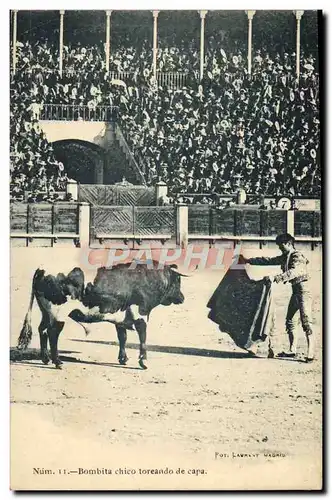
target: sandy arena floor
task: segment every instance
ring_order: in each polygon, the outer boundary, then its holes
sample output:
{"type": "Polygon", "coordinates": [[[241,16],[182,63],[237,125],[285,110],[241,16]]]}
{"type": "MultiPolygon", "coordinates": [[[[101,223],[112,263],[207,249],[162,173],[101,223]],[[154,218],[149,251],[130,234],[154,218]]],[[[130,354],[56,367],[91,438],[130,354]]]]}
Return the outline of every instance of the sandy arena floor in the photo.
{"type": "MultiPolygon", "coordinates": [[[[223,275],[215,271],[199,271],[189,278],[182,278],[182,287],[186,300],[182,306],[159,307],[153,311],[148,327],[148,370],[142,371],[138,365],[138,339],[136,332],[128,332],[128,364],[125,368],[117,363],[118,350],[115,327],[107,324],[92,325],[90,335],[86,338],[82,328],[69,319],[59,341],[60,354],[66,359],[63,370],[55,370],[53,365],[45,366],[38,360],[11,363],[11,488],[16,489],[241,489],[316,489],[321,487],[322,392],[321,278],[320,254],[310,253],[313,277],[313,315],[318,337],[316,362],[308,365],[302,362],[305,352],[304,332],[299,332],[300,360],[253,359],[240,349],[207,318],[206,303],[223,275]]],[[[24,248],[16,248],[12,250],[11,293],[11,346],[15,346],[30,299],[31,279],[36,267],[46,265],[55,271],[68,271],[79,264],[79,250],[24,248]]],[[[288,347],[283,327],[290,287],[278,285],[277,308],[281,350],[288,347]]],[[[38,330],[39,312],[35,304],[33,316],[34,335],[31,347],[38,347],[38,330]]],[[[252,269],[258,278],[269,270],[252,269]]],[[[264,356],[267,348],[263,345],[259,355],[264,356]]]]}

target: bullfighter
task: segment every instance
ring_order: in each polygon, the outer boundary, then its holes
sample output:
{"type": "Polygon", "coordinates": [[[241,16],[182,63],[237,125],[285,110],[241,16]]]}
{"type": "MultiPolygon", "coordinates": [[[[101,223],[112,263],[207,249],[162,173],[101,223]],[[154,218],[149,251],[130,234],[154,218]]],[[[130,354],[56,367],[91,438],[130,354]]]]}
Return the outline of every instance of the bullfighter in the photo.
{"type": "MultiPolygon", "coordinates": [[[[264,257],[246,258],[241,255],[242,262],[246,264],[271,266],[280,265],[283,273],[272,276],[266,276],[264,279],[271,282],[288,284],[289,282],[292,286],[292,295],[289,302],[286,317],[286,329],[289,340],[289,351],[279,353],[277,357],[288,357],[292,358],[296,357],[297,351],[297,346],[296,323],[294,319],[296,312],[300,312],[301,323],[307,339],[307,355],[305,359],[308,363],[314,361],[315,339],[312,325],[311,310],[311,298],[310,275],[308,271],[308,260],[303,254],[296,250],[294,246],[295,240],[289,233],[277,235],[276,244],[281,251],[281,255],[274,257],[264,257]]],[[[275,334],[275,318],[273,318],[270,336],[269,350],[268,357],[272,359],[275,355],[272,342],[275,334]]]]}

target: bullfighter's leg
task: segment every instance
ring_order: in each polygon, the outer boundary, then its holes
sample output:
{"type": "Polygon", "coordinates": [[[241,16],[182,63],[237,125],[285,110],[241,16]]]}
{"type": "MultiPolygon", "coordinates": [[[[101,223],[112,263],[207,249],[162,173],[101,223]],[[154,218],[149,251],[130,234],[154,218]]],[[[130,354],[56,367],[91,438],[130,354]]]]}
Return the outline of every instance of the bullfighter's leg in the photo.
{"type": "Polygon", "coordinates": [[[277,336],[276,327],[276,314],[275,305],[273,304],[271,305],[270,322],[270,328],[268,338],[268,353],[267,357],[269,358],[273,358],[275,357],[276,345],[277,336]]]}
{"type": "Polygon", "coordinates": [[[47,327],[48,323],[46,319],[47,318],[42,318],[41,322],[38,329],[39,330],[40,342],[40,353],[41,359],[44,364],[48,364],[50,360],[50,358],[48,350],[48,334],[47,327]]]}
{"type": "Polygon", "coordinates": [[[139,336],[140,344],[140,349],[139,362],[140,366],[144,369],[148,369],[147,368],[144,364],[143,360],[147,360],[146,343],[146,332],[147,326],[145,320],[141,318],[135,320],[134,323],[135,328],[139,336]]]}
{"type": "Polygon", "coordinates": [[[298,294],[298,300],[300,312],[300,316],[303,329],[306,335],[307,341],[307,355],[306,360],[309,362],[314,360],[315,352],[315,337],[312,326],[311,307],[311,302],[312,300],[310,291],[308,290],[298,294]]]}
{"type": "Polygon", "coordinates": [[[121,365],[125,365],[128,360],[128,359],[125,348],[127,339],[127,333],[126,328],[120,325],[116,325],[117,334],[119,342],[119,354],[118,358],[119,362],[121,365]]]}
{"type": "Polygon", "coordinates": [[[51,358],[53,363],[55,364],[56,368],[60,369],[63,362],[59,359],[58,350],[58,338],[63,328],[65,323],[63,322],[55,321],[48,329],[48,333],[51,351],[51,358]]]}
{"type": "Polygon", "coordinates": [[[286,329],[288,334],[289,340],[289,354],[296,355],[297,349],[297,341],[296,322],[293,318],[299,309],[299,305],[298,296],[293,293],[290,300],[288,307],[286,318],[286,329]]]}

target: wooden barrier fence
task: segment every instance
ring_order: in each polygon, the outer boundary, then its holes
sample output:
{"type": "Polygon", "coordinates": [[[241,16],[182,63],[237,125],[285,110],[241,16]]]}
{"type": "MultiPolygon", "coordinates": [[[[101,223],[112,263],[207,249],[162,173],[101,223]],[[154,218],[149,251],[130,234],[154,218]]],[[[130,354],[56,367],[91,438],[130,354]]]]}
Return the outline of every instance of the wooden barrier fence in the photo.
{"type": "Polygon", "coordinates": [[[262,242],[269,241],[274,241],[276,236],[279,234],[287,232],[293,235],[298,242],[306,242],[314,244],[322,241],[321,211],[315,210],[310,211],[290,210],[263,210],[246,208],[244,209],[217,209],[209,206],[199,205],[193,205],[188,207],[188,239],[203,240],[221,240],[225,239],[262,242]]]}
{"type": "Polygon", "coordinates": [[[87,245],[89,240],[86,240],[86,233],[83,226],[90,223],[85,212],[90,208],[88,204],[84,203],[68,203],[62,202],[52,204],[46,203],[12,203],[10,207],[10,230],[11,242],[13,246],[47,246],[52,247],[58,244],[69,244],[78,247],[83,240],[87,245]]]}
{"type": "Polygon", "coordinates": [[[123,206],[91,205],[87,203],[78,203],[60,202],[55,204],[37,203],[13,203],[10,208],[11,218],[11,238],[13,246],[58,246],[62,245],[89,246],[103,246],[121,244],[140,245],[144,242],[153,245],[165,244],[184,247],[191,241],[204,241],[211,246],[220,240],[244,241],[256,243],[261,247],[265,243],[274,241],[277,234],[287,232],[295,236],[296,241],[314,246],[322,242],[322,231],[321,212],[317,210],[261,210],[254,208],[234,208],[220,209],[206,205],[144,206],[123,206]]]}

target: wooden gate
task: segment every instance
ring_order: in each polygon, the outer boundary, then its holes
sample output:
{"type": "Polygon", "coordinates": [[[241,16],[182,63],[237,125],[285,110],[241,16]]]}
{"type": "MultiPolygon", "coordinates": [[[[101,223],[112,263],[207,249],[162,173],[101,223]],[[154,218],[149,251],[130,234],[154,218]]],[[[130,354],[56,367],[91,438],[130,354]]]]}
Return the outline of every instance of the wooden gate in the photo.
{"type": "Polygon", "coordinates": [[[155,187],[151,187],[130,185],[131,186],[121,185],[110,185],[80,184],[78,196],[80,202],[87,202],[94,206],[99,206],[103,205],[112,206],[131,206],[135,205],[140,206],[149,206],[156,205],[155,187]]]}
{"type": "Polygon", "coordinates": [[[158,240],[164,244],[166,241],[175,239],[176,231],[176,221],[175,208],[171,206],[160,207],[158,206],[151,207],[137,206],[91,206],[90,241],[92,245],[97,245],[112,244],[122,241],[130,246],[141,245],[144,240],[154,241],[158,240]]]}

